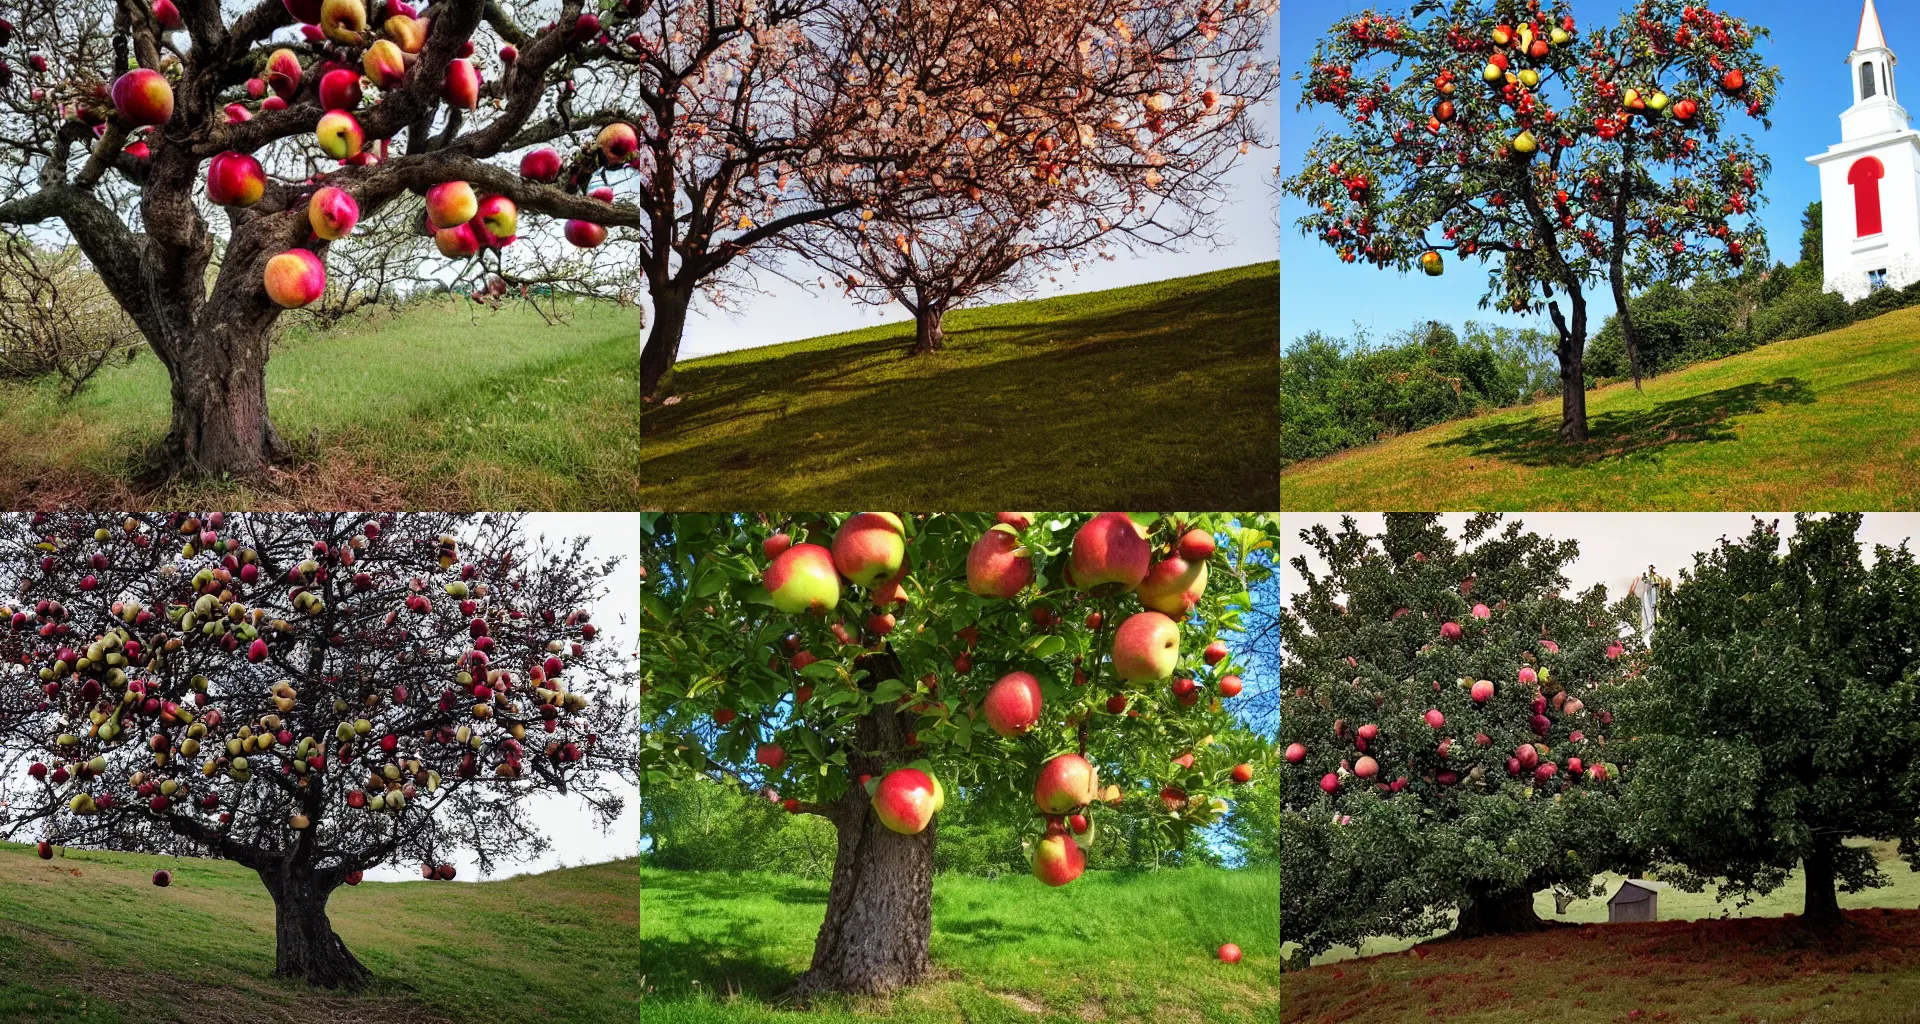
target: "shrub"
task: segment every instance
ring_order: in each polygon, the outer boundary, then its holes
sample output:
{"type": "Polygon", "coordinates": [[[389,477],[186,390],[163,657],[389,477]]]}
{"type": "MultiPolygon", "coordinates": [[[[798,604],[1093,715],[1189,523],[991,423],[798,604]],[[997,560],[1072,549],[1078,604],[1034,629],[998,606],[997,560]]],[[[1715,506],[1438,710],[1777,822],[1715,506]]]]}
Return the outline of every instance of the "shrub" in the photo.
{"type": "Polygon", "coordinates": [[[0,234],[0,377],[23,379],[57,376],[66,397],[76,396],[103,365],[117,357],[131,361],[143,344],[141,336],[76,247],[44,250],[17,236],[0,234]]]}

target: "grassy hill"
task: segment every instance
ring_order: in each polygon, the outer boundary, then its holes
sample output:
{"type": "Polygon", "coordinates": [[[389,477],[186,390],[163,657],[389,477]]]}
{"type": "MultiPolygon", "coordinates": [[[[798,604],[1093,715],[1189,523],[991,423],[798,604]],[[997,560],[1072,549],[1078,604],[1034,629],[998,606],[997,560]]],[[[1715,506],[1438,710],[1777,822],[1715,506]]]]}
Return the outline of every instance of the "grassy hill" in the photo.
{"type": "Polygon", "coordinates": [[[648,405],[642,415],[644,472],[641,507],[671,509],[764,507],[841,502],[918,507],[1001,507],[1011,502],[1089,507],[1133,503],[1155,507],[1270,508],[1276,499],[1278,264],[1267,263],[1139,286],[955,311],[947,317],[944,351],[913,357],[911,322],[688,360],[675,369],[676,405],[648,405]]]}
{"type": "Polygon", "coordinates": [[[937,978],[887,999],[823,1000],[802,1016],[779,1002],[779,995],[808,965],[825,907],[827,885],[786,876],[642,870],[641,944],[647,977],[642,1016],[650,1024],[948,1024],[952,1022],[1066,1024],[1112,1021],[1272,1022],[1279,1013],[1278,871],[1189,869],[1131,876],[1093,870],[1065,888],[1048,889],[1030,877],[937,876],[934,887],[931,951],[937,978]],[[1245,952],[1239,965],[1220,964],[1213,951],[1230,940],[1245,952]]]}
{"type": "MultiPolygon", "coordinates": [[[[1424,1020],[1436,1006],[1446,1020],[1474,1024],[1530,1024],[1547,1018],[1562,1024],[1813,1022],[1821,1024],[1913,1024],[1920,1021],[1920,910],[1920,876],[1895,857],[1894,843],[1874,848],[1891,885],[1838,897],[1852,925],[1836,943],[1811,942],[1792,922],[1805,896],[1800,871],[1777,891],[1744,907],[1715,901],[1712,890],[1696,895],[1668,888],[1659,894],[1660,922],[1609,925],[1603,898],[1575,901],[1564,915],[1556,915],[1551,892],[1537,894],[1536,910],[1542,918],[1577,925],[1532,935],[1445,942],[1368,941],[1359,960],[1345,948],[1325,955],[1311,969],[1284,976],[1283,1020],[1289,1024],[1334,1024],[1352,1019],[1353,1007],[1365,1006],[1381,1020],[1424,1020]]],[[[1619,876],[1607,877],[1607,893],[1617,888],[1619,876]]]]}
{"type": "Polygon", "coordinates": [[[1622,383],[1588,393],[1591,440],[1582,448],[1558,445],[1559,399],[1430,427],[1386,442],[1291,466],[1281,474],[1283,510],[1471,509],[1914,509],[1920,505],[1920,308],[1912,307],[1826,334],[1781,342],[1649,380],[1641,393],[1622,383]]]}
{"type": "Polygon", "coordinates": [[[638,485],[638,317],[633,309],[586,303],[570,308],[568,323],[551,327],[533,310],[517,304],[492,313],[460,300],[414,304],[399,316],[370,317],[318,336],[289,330],[268,362],[268,404],[278,431],[299,451],[300,463],[248,489],[212,483],[147,491],[135,483],[131,457],[164,437],[169,417],[169,384],[159,360],[144,352],[133,364],[104,370],[77,400],[61,404],[51,384],[0,383],[0,506],[17,509],[73,505],[141,504],[308,509],[371,507],[605,509],[636,507],[638,485]]]}
{"type": "Polygon", "coordinates": [[[352,1020],[364,1024],[469,1024],[538,1020],[586,1024],[635,1019],[641,970],[637,942],[636,863],[627,861],[484,883],[368,883],[338,890],[329,907],[335,930],[379,980],[359,997],[328,993],[273,978],[275,924],[272,903],[253,872],[227,862],[76,851],[41,862],[29,847],[0,843],[0,1019],[15,1024],[293,1024],[352,1020]],[[150,873],[163,866],[174,872],[170,888],[153,887],[150,873]]]}

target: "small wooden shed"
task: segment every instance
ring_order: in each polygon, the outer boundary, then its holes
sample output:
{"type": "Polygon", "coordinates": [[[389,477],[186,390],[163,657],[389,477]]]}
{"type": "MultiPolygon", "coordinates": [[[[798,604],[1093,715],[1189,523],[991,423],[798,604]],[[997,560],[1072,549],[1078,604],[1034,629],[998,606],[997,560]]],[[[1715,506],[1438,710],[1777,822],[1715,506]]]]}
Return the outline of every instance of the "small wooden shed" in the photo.
{"type": "Polygon", "coordinates": [[[1658,921],[1657,901],[1658,891],[1666,887],[1663,883],[1640,879],[1629,879],[1624,881],[1608,902],[1609,922],[1658,921]]]}

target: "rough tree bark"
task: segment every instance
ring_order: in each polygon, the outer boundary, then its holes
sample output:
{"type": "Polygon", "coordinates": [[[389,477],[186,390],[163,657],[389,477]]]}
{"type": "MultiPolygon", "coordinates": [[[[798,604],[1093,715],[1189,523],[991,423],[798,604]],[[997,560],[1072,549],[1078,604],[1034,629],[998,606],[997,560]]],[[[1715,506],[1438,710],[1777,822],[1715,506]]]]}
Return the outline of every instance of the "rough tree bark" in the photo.
{"type": "Polygon", "coordinates": [[[916,317],[915,343],[912,352],[916,355],[927,354],[940,350],[944,344],[944,329],[943,324],[945,307],[937,303],[928,302],[921,305],[914,310],[916,317]]]}
{"type": "Polygon", "coordinates": [[[262,869],[259,873],[276,906],[276,977],[302,979],[316,987],[358,990],[371,981],[371,974],[353,955],[332,928],[325,908],[333,887],[316,874],[295,869],[262,869]]]}
{"type": "Polygon", "coordinates": [[[671,285],[651,289],[650,293],[654,310],[654,319],[641,352],[641,391],[643,397],[652,399],[676,362],[691,298],[691,288],[671,285]]]}
{"type": "MultiPolygon", "coordinates": [[[[827,908],[810,969],[796,980],[791,993],[798,996],[821,991],[883,993],[920,982],[930,971],[931,894],[936,823],[913,837],[897,834],[880,823],[863,788],[854,785],[835,803],[816,809],[834,823],[839,837],[827,908]]],[[[878,775],[909,759],[905,741],[907,725],[901,713],[872,711],[856,724],[856,750],[848,750],[848,773],[878,775]]],[[[899,677],[899,662],[889,653],[860,659],[873,681],[899,677]]]]}

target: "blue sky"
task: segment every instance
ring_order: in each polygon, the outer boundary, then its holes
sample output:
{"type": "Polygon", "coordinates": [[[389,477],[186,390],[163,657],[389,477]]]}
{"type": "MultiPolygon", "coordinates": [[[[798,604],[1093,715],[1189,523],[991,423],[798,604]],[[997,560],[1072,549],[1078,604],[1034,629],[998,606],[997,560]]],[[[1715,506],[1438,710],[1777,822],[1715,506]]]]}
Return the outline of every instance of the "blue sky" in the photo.
{"type": "MultiPolygon", "coordinates": [[[[1845,59],[1856,38],[1862,0],[1809,3],[1780,0],[1722,0],[1712,6],[1771,30],[1772,37],[1758,43],[1767,60],[1782,69],[1782,97],[1772,112],[1773,130],[1759,132],[1757,123],[1742,119],[1774,167],[1762,190],[1768,201],[1761,217],[1774,258],[1797,260],[1801,212],[1818,197],[1817,173],[1803,159],[1839,141],[1839,113],[1852,101],[1845,59]]],[[[1282,320],[1283,339],[1289,342],[1314,329],[1345,338],[1359,322],[1377,340],[1418,320],[1436,319],[1456,325],[1468,319],[1552,331],[1547,319],[1494,315],[1477,307],[1484,279],[1478,264],[1438,279],[1341,264],[1330,248],[1302,237],[1293,223],[1305,212],[1302,202],[1287,196],[1281,201],[1280,224],[1282,320]]],[[[1316,41],[1334,21],[1378,5],[1359,0],[1286,0],[1281,9],[1282,121],[1280,156],[1284,176],[1298,172],[1303,154],[1334,109],[1297,109],[1300,88],[1293,76],[1306,66],[1316,41]]],[[[1901,0],[1883,0],[1878,6],[1890,49],[1907,57],[1902,84],[1914,96],[1920,91],[1920,10],[1901,0]]],[[[1579,2],[1574,10],[1581,22],[1614,21],[1627,0],[1609,0],[1603,3],[1579,2]]],[[[1613,305],[1604,288],[1589,301],[1594,331],[1613,305]]]]}

